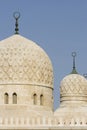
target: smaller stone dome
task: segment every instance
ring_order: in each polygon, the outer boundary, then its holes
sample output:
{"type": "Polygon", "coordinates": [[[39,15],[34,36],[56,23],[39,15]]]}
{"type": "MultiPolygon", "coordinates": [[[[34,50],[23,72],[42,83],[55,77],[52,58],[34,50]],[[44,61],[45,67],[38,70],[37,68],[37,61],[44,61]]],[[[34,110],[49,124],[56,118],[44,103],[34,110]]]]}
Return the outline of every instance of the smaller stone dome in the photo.
{"type": "Polygon", "coordinates": [[[76,102],[76,103],[80,101],[83,102],[81,101],[86,101],[87,103],[87,82],[86,78],[85,78],[82,76],[78,74],[69,74],[68,76],[64,77],[65,78],[61,81],[60,88],[60,92],[61,98],[60,96],[61,102],[61,103],[64,102],[69,102],[70,103],[71,102],[72,104],[72,101],[76,102]]]}

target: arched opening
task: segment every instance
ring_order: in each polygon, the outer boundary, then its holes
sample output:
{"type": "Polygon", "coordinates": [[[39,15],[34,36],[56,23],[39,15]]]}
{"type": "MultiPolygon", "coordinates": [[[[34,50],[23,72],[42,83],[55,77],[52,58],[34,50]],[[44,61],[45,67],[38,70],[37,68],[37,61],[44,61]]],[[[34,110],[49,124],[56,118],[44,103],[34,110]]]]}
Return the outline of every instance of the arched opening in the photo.
{"type": "Polygon", "coordinates": [[[40,105],[43,105],[44,100],[43,102],[44,99],[42,98],[44,98],[42,94],[40,96],[40,105]]]}
{"type": "Polygon", "coordinates": [[[7,104],[9,103],[9,97],[8,93],[5,93],[4,96],[4,103],[7,104]]]}
{"type": "Polygon", "coordinates": [[[33,102],[35,106],[37,103],[37,95],[35,93],[33,96],[33,102]]]}
{"type": "Polygon", "coordinates": [[[15,93],[13,93],[12,97],[13,95],[12,99],[13,97],[13,104],[17,104],[17,94],[15,93]]]}

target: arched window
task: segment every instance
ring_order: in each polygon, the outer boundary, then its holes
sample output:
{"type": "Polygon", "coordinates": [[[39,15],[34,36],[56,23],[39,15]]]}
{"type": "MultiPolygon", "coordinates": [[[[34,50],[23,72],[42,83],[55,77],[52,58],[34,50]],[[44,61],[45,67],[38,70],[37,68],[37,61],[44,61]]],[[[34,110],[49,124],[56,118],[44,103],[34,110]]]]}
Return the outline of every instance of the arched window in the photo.
{"type": "Polygon", "coordinates": [[[9,103],[9,97],[8,93],[5,93],[4,96],[4,103],[7,104],[9,103]]]}
{"type": "Polygon", "coordinates": [[[13,100],[13,104],[17,104],[17,94],[15,93],[14,92],[12,96],[13,100]]]}
{"type": "Polygon", "coordinates": [[[43,95],[41,93],[40,98],[40,105],[43,105],[43,95]]]}
{"type": "Polygon", "coordinates": [[[35,106],[37,103],[37,95],[35,93],[33,96],[33,102],[35,106]]]}

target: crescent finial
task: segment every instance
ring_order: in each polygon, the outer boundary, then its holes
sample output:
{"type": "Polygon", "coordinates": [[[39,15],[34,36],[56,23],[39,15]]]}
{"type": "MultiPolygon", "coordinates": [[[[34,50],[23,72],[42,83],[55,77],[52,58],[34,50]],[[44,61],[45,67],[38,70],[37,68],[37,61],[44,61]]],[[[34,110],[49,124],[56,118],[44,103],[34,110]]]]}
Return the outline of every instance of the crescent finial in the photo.
{"type": "Polygon", "coordinates": [[[14,11],[13,16],[15,19],[16,20],[15,25],[15,34],[19,34],[18,30],[19,31],[18,25],[19,27],[18,20],[20,17],[20,12],[15,12],[14,11]]]}

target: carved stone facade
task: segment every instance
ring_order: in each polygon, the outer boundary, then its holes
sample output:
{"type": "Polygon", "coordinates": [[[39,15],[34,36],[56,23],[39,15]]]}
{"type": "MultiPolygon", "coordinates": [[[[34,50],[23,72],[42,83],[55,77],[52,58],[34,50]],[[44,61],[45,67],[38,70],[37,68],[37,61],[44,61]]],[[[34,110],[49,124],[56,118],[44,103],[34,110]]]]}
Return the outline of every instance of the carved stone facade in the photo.
{"type": "Polygon", "coordinates": [[[30,129],[30,130],[34,129],[41,130],[45,129],[50,130],[57,130],[55,129],[61,130],[65,130],[63,129],[69,130],[73,129],[74,130],[79,129],[77,130],[83,129],[87,130],[87,80],[82,76],[78,74],[70,74],[64,78],[61,82],[60,87],[60,96],[61,94],[60,101],[61,99],[60,107],[55,111],[53,111],[53,70],[51,62],[49,58],[43,49],[42,49],[35,43],[17,34],[14,35],[4,40],[0,41],[0,129],[12,129],[18,129],[23,130],[30,129]]]}

